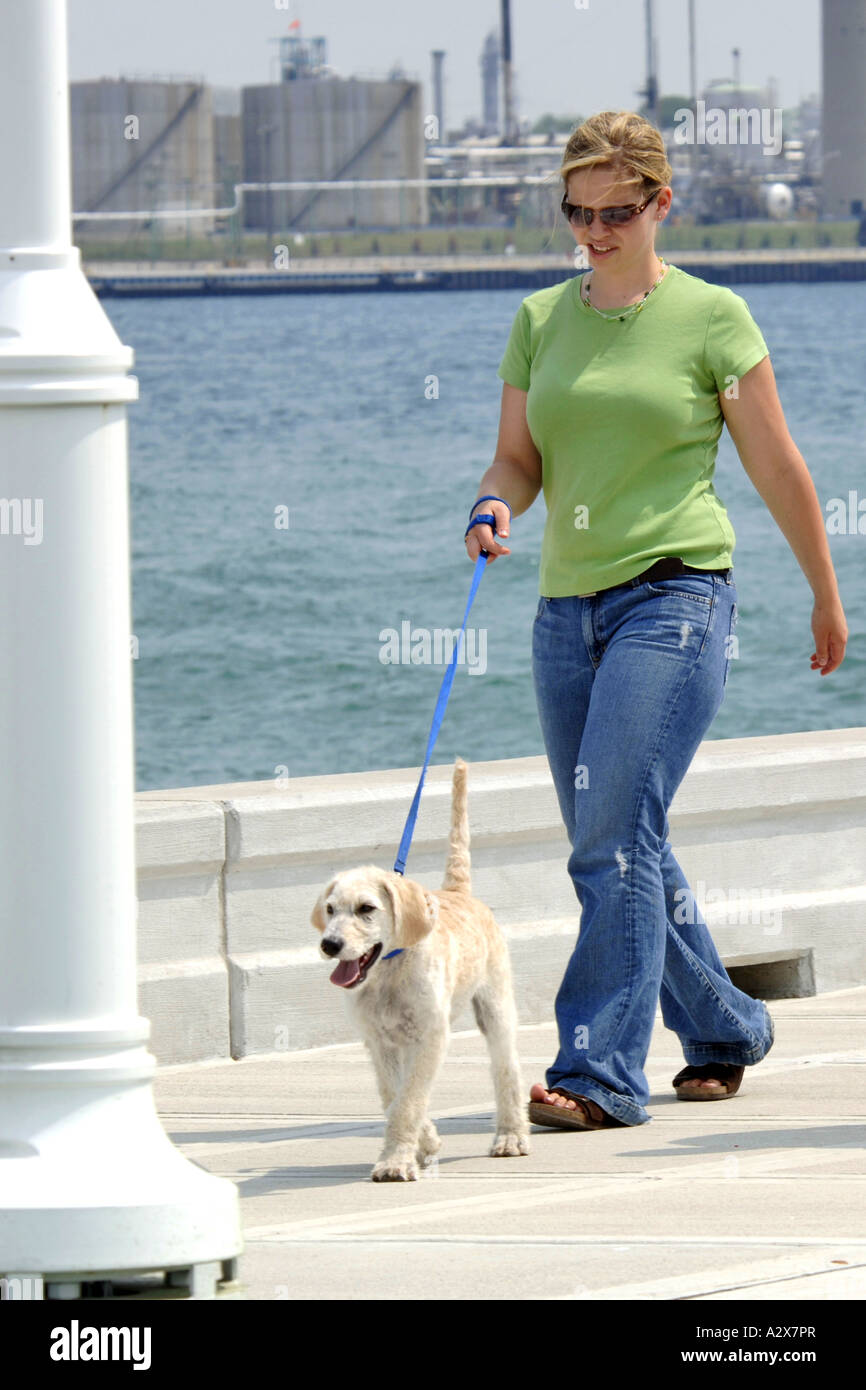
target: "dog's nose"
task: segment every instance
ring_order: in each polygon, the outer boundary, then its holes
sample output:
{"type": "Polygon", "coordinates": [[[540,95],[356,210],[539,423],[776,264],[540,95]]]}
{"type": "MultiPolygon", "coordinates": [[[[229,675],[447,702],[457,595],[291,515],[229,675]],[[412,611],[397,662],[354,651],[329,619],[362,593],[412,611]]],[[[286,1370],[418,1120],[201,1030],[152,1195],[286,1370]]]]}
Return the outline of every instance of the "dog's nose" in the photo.
{"type": "Polygon", "coordinates": [[[323,950],[327,955],[332,957],[337,955],[342,949],[345,943],[341,940],[336,940],[328,938],[323,938],[321,945],[323,950]]]}

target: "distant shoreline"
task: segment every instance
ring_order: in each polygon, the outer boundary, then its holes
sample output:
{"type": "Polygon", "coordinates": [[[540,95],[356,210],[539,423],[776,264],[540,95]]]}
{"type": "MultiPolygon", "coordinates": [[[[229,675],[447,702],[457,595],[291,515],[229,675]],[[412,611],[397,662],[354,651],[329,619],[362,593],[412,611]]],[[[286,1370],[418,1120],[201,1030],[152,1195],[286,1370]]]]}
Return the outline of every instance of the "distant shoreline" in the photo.
{"type": "MultiPolygon", "coordinates": [[[[253,260],[244,267],[228,267],[218,262],[85,262],[85,273],[99,297],[121,297],[291,293],[362,292],[528,288],[540,288],[560,282],[585,269],[563,254],[539,256],[502,254],[481,256],[456,255],[339,257],[296,260],[283,270],[253,260]]],[[[712,283],[733,284],[796,282],[805,283],[866,280],[866,247],[846,248],[833,247],[720,251],[666,251],[665,259],[712,283]]]]}

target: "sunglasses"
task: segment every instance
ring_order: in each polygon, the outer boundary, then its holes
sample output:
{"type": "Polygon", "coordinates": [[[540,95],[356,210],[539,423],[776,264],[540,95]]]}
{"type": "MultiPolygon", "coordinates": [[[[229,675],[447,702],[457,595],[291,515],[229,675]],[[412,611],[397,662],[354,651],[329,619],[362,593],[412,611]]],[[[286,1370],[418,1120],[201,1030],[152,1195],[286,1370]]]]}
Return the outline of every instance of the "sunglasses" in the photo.
{"type": "Polygon", "coordinates": [[[597,210],[570,203],[565,195],[560,206],[568,221],[577,226],[581,221],[587,226],[591,226],[597,214],[604,225],[622,225],[629,222],[643,211],[661,190],[657,189],[646,201],[641,204],[608,207],[597,210]]]}

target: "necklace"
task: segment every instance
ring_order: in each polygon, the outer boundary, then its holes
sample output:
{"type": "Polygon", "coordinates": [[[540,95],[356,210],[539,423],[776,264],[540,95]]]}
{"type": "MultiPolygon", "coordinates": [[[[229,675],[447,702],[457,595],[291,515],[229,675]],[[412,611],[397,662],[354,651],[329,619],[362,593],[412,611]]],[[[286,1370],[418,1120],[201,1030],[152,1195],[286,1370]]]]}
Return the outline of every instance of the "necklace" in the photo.
{"type": "MultiPolygon", "coordinates": [[[[621,321],[632,314],[639,312],[652,292],[661,282],[664,277],[666,262],[660,257],[662,268],[656,282],[646,291],[641,299],[633,305],[627,306],[623,313],[618,310],[610,311],[603,310],[592,304],[589,296],[590,292],[591,282],[587,279],[587,291],[583,302],[601,316],[610,320],[617,318],[621,321]]],[[[589,272],[591,276],[595,272],[589,272]]]]}

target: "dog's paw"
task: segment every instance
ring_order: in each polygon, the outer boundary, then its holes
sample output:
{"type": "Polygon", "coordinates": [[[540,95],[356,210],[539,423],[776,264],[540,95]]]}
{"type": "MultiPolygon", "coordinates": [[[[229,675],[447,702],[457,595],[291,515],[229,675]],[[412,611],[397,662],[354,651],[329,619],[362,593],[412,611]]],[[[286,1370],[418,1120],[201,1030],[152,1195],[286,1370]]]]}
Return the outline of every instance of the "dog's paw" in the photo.
{"type": "Polygon", "coordinates": [[[528,1155],[530,1151],[530,1142],[529,1137],[526,1133],[503,1132],[496,1135],[488,1154],[495,1157],[528,1155]]]}
{"type": "Polygon", "coordinates": [[[416,1181],[419,1176],[418,1164],[414,1158],[407,1158],[401,1155],[394,1155],[381,1160],[377,1163],[372,1171],[371,1178],[373,1182],[394,1181],[416,1181]]]}

